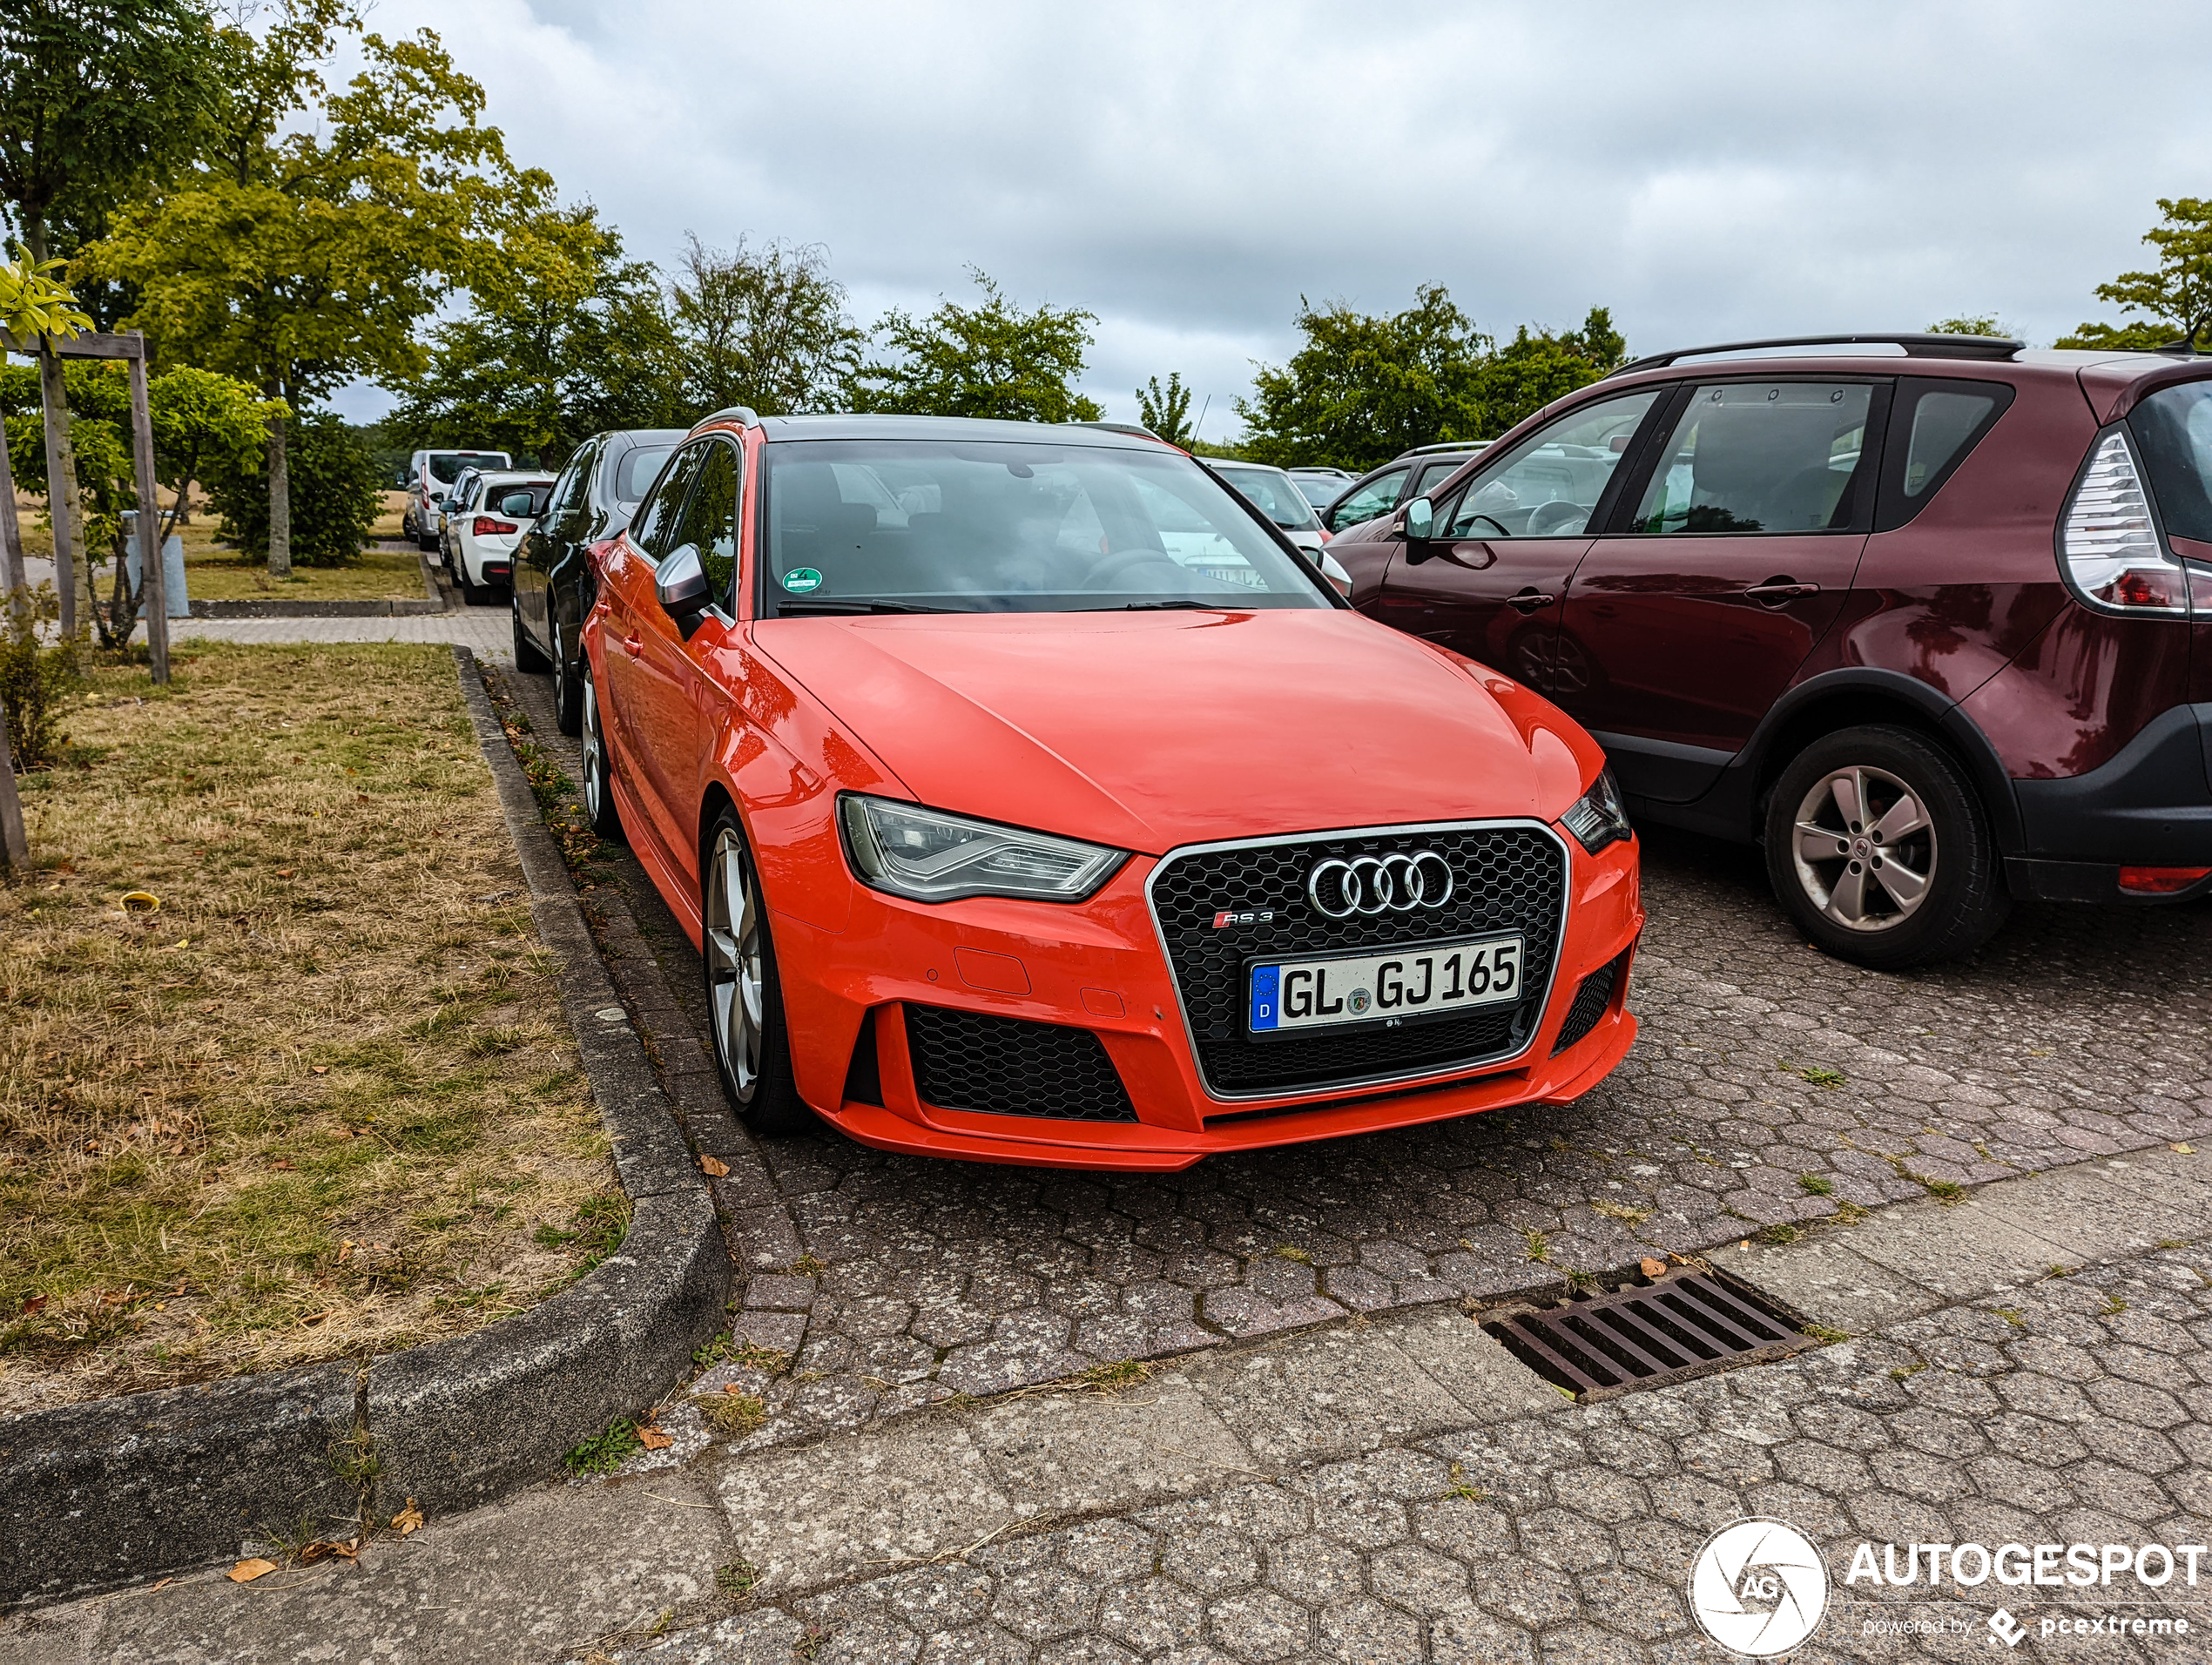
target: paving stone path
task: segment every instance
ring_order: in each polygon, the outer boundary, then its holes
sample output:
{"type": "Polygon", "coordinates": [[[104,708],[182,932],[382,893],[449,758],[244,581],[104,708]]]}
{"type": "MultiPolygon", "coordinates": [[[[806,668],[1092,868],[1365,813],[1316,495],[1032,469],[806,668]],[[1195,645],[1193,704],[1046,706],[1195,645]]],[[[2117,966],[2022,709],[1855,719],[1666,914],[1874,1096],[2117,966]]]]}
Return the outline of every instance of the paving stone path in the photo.
{"type": "MultiPolygon", "coordinates": [[[[853,1426],[952,1395],[1002,1392],[1120,1359],[1155,1358],[1359,1314],[1555,1286],[1564,1271],[1622,1270],[1656,1249],[1692,1254],[1775,1227],[2124,1151],[2212,1136],[2212,907],[2136,910],[2026,907],[1973,962],[1904,975],[1865,973],[1807,947],[1774,907],[1756,853],[1663,833],[1646,838],[1644,883],[1650,914],[1630,997],[1643,1031],[1622,1068],[1579,1103],[1204,1162],[1178,1175],[1117,1176],[927,1161],[877,1153],[829,1134],[759,1142],[760,1163],[719,1185],[750,1284],[738,1338],[794,1355],[793,1369],[758,1383],[771,1407],[757,1446],[853,1426]]],[[[698,960],[635,865],[624,860],[604,901],[623,897],[685,1020],[693,1057],[706,1045],[698,960]]],[[[565,757],[540,677],[508,676],[543,743],[565,757]]],[[[709,1082],[693,1129],[721,1114],[709,1082]]]]}

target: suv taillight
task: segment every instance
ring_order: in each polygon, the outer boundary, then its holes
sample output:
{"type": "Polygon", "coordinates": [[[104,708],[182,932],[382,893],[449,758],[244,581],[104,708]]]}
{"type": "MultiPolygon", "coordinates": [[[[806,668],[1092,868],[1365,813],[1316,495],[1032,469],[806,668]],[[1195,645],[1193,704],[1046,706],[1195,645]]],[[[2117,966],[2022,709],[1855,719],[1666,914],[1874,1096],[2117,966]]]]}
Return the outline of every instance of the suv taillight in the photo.
{"type": "Polygon", "coordinates": [[[2100,438],[2068,502],[2059,538],[2065,576],[2080,599],[2101,610],[2131,615],[2186,616],[2188,610],[2188,571],[2163,549],[2139,465],[2125,432],[2116,428],[2100,438]]]}
{"type": "Polygon", "coordinates": [[[516,524],[490,517],[479,516],[473,521],[472,535],[479,538],[491,536],[513,534],[519,529],[516,524]]]}

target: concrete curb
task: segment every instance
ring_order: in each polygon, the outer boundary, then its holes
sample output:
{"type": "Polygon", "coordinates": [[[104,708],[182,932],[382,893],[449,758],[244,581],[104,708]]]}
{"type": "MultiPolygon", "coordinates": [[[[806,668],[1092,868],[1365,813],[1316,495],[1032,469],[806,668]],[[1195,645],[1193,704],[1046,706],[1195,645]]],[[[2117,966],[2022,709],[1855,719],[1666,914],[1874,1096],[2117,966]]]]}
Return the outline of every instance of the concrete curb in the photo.
{"type": "Polygon", "coordinates": [[[455,648],[456,674],[529,884],[539,938],[560,961],[560,991],[633,1213],[623,1247],[572,1286],[528,1311],[469,1335],[354,1364],[341,1363],[64,1406],[0,1421],[0,1608],[44,1604],[217,1561],[236,1554],[240,1541],[307,1524],[333,1527],[359,1516],[366,1490],[348,1476],[371,1473],[374,1507],[388,1513],[409,1495],[434,1516],[489,1501],[547,1476],[563,1451],[651,1402],[686,1372],[691,1353],[721,1327],[732,1271],[711,1197],[590,937],[571,882],[486,696],[469,650],[455,648]]]}
{"type": "Polygon", "coordinates": [[[413,598],[388,598],[373,600],[315,602],[253,599],[218,600],[195,600],[191,603],[191,617],[211,619],[354,617],[436,615],[446,610],[443,605],[413,598]]]}

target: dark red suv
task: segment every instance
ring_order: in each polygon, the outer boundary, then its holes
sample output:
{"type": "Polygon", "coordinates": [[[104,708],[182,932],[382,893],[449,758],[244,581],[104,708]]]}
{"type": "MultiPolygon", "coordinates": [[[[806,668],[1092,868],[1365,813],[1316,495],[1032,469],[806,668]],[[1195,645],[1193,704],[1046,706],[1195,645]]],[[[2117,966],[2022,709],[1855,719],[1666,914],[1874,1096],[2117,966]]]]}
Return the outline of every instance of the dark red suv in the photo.
{"type": "Polygon", "coordinates": [[[1604,744],[1635,817],[1764,844],[1776,894],[1821,947],[1865,965],[1895,967],[1968,952],[1997,928],[2014,896],[2076,901],[2177,902],[2212,890],[2212,359],[2027,351],[2015,341],[1931,334],[1752,343],[1647,358],[1537,414],[1423,496],[1332,542],[1363,611],[1512,674],[1549,696],[1604,744]]]}

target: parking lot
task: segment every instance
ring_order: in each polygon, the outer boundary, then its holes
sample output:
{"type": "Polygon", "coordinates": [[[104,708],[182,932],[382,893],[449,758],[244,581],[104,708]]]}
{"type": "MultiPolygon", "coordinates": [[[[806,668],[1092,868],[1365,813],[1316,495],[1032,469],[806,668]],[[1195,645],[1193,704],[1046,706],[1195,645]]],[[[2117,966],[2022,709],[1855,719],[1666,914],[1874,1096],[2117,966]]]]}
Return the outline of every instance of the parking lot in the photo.
{"type": "MultiPolygon", "coordinates": [[[[953,1395],[993,1393],[1125,1358],[1141,1359],[1379,1311],[1556,1287],[1567,1273],[1620,1270],[1654,1252],[1692,1253],[1800,1222],[2117,1153],[2212,1136],[2212,920],[2206,908],[2120,910],[2027,905],[1973,961],[1903,975],[1862,972],[1807,947],[1773,907],[1756,852],[1663,832],[1647,836],[1643,868],[1649,914],[1629,1002],[1643,1029],[1625,1066],[1579,1103],[1206,1162],[1168,1176],[1096,1176],[888,1156],[832,1135],[763,1141],[761,1150],[791,1236],[776,1248],[772,1231],[734,1245],[754,1272],[740,1335],[797,1354],[796,1369],[767,1386],[772,1412],[754,1446],[856,1425],[953,1395]]],[[[698,961],[636,867],[624,860],[619,886],[705,1048],[698,961]]],[[[509,675],[544,743],[575,769],[575,748],[556,732],[543,678],[509,675]]],[[[760,1199],[732,1195],[732,1217],[760,1220],[760,1199]]]]}

